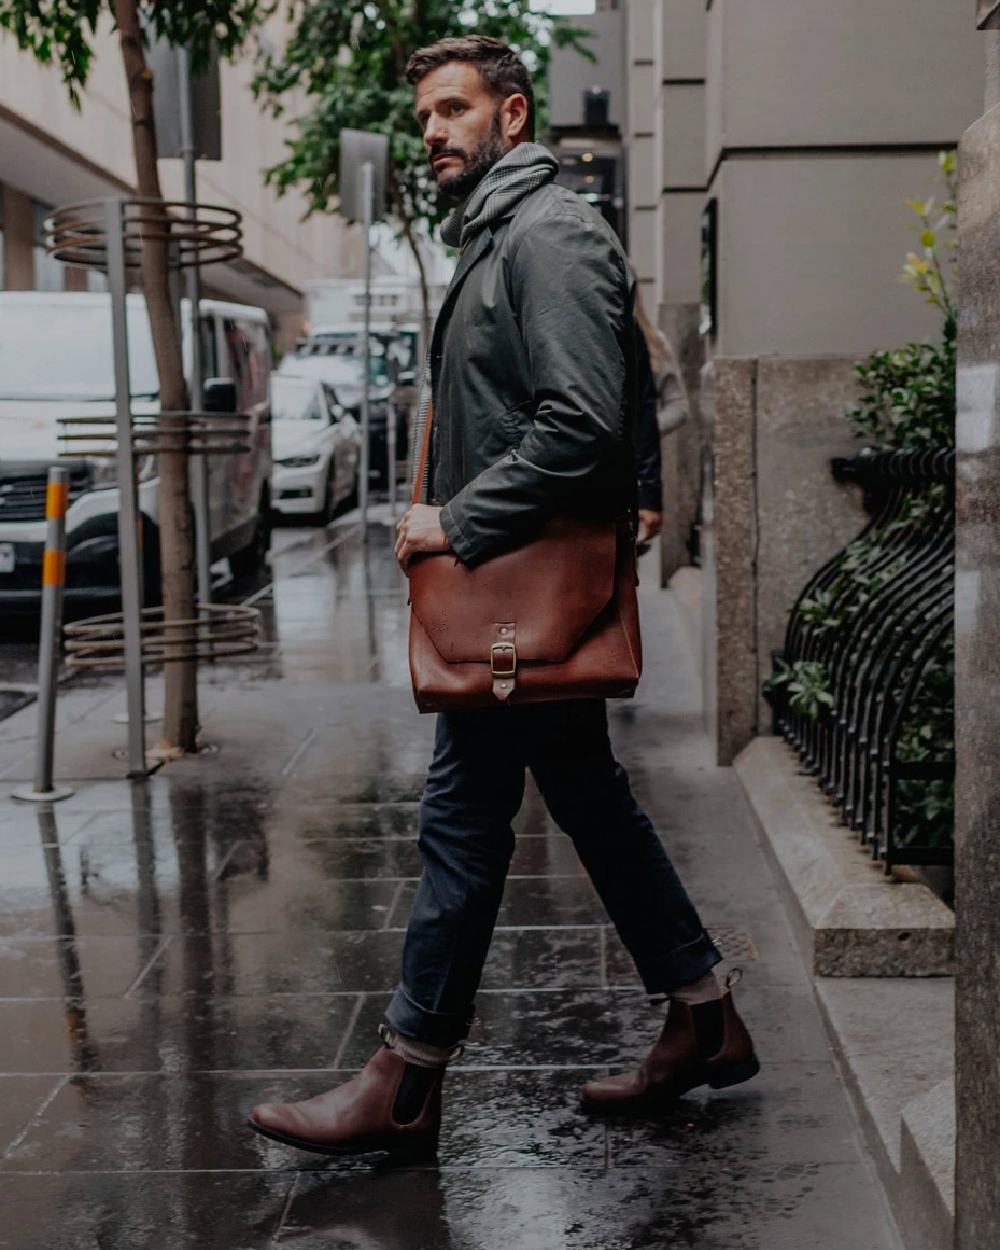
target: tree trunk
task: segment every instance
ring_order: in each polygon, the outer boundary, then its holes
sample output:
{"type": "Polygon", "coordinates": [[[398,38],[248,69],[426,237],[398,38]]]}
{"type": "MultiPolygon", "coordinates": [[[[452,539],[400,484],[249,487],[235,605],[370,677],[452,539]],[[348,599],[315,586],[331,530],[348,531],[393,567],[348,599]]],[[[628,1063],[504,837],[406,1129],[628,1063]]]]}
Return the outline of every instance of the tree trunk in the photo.
{"type": "MultiPolygon", "coordinates": [[[[195,549],[187,451],[172,451],[159,454],[159,522],[163,608],[165,620],[192,620],[196,610],[195,549]]],[[[160,386],[161,420],[165,428],[183,425],[183,418],[171,419],[169,414],[186,412],[189,402],[183,370],[181,336],[171,292],[168,243],[144,238],[142,252],[142,274],[160,386]]],[[[137,0],[113,0],[129,96],[138,191],[140,196],[162,199],[157,163],[157,146],[153,108],[153,75],[146,65],[137,0]]],[[[169,661],[165,666],[165,709],[163,738],[156,749],[163,754],[181,754],[195,750],[197,727],[197,670],[195,661],[169,661]]],[[[166,233],[167,213],[160,213],[166,233]]],[[[155,219],[155,208],[147,214],[155,219]]]]}

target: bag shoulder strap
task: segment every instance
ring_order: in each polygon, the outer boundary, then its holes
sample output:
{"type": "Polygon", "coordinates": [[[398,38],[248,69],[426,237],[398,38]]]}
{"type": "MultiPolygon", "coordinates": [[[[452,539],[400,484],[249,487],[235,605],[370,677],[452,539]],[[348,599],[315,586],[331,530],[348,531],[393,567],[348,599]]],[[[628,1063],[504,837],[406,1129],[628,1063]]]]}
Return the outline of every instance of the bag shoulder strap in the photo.
{"type": "Polygon", "coordinates": [[[421,447],[414,474],[412,489],[411,504],[427,502],[421,496],[427,469],[434,413],[433,399],[428,405],[422,436],[421,447]]]}

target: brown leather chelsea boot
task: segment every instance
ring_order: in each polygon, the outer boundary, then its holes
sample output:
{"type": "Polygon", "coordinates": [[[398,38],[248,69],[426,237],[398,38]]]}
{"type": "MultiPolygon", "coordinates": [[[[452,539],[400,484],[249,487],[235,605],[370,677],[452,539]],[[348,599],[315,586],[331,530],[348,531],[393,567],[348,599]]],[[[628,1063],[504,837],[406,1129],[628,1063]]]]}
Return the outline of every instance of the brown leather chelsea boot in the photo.
{"type": "Polygon", "coordinates": [[[660,1037],[638,1069],[589,1082],[583,1088],[582,1097],[585,1110],[596,1112],[653,1109],[670,1104],[686,1092],[703,1085],[718,1089],[746,1082],[760,1071],[760,1066],[749,1034],[734,1005],[731,991],[727,986],[719,1000],[692,1006],[672,999],[660,1037]]]}
{"type": "Polygon", "coordinates": [[[356,1154],[379,1151],[402,1152],[419,1156],[436,1152],[440,1123],[443,1068],[426,1068],[408,1063],[386,1046],[382,1046],[358,1075],[340,1086],[303,1101],[290,1103],[265,1103],[254,1107],[249,1114],[249,1126],[265,1137],[309,1151],[329,1155],[356,1154]]]}

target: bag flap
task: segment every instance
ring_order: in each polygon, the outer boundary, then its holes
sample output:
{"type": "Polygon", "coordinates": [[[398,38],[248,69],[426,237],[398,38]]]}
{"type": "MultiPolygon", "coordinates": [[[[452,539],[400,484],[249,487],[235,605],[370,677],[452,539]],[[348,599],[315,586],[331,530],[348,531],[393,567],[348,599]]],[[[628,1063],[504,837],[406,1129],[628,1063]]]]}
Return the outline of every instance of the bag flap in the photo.
{"type": "Polygon", "coordinates": [[[450,662],[490,662],[491,646],[497,639],[496,625],[514,623],[518,658],[556,663],[564,659],[614,596],[617,537],[617,523],[559,518],[548,523],[534,542],[495,557],[470,570],[451,554],[421,556],[410,566],[409,585],[412,610],[442,658],[450,662]]]}

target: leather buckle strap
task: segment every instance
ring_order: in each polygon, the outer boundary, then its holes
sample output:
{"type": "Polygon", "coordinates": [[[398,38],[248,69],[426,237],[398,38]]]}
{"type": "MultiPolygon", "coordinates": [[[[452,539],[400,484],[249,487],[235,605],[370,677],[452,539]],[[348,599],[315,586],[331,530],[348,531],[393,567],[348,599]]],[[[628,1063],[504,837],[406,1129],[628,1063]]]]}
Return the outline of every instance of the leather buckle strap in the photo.
{"type": "Polygon", "coordinates": [[[490,648],[490,667],[493,680],[493,693],[498,700],[507,701],[515,690],[518,659],[515,638],[515,627],[513,623],[503,623],[495,626],[497,637],[490,648]]]}
{"type": "Polygon", "coordinates": [[[511,642],[499,642],[493,644],[491,648],[491,672],[494,677],[512,677],[516,674],[517,662],[516,646],[511,642]]]}

